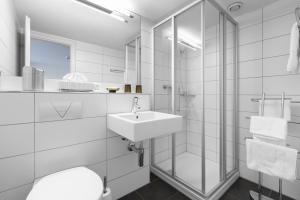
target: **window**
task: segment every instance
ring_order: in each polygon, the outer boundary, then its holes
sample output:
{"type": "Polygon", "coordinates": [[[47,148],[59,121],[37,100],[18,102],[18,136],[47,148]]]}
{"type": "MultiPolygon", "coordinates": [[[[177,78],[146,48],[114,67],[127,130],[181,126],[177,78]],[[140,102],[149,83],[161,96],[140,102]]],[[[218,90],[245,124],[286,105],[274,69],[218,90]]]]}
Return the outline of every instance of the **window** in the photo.
{"type": "Polygon", "coordinates": [[[49,41],[32,38],[31,41],[31,66],[39,68],[44,70],[45,72],[45,78],[50,79],[62,79],[62,77],[71,71],[70,62],[70,46],[49,41]]]}

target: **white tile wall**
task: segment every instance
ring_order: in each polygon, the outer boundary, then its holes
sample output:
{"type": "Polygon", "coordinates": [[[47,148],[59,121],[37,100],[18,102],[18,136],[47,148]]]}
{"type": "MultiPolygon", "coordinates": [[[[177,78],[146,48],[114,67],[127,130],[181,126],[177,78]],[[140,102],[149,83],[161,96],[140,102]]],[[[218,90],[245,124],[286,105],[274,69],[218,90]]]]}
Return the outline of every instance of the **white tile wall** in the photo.
{"type": "Polygon", "coordinates": [[[145,18],[141,17],[141,68],[143,92],[146,93],[150,94],[152,91],[152,76],[153,78],[152,71],[152,65],[153,61],[152,56],[152,29],[153,23],[148,20],[145,18]]]}
{"type": "MultiPolygon", "coordinates": [[[[78,166],[86,166],[97,173],[102,177],[107,176],[113,193],[114,199],[118,198],[140,187],[149,182],[149,141],[144,141],[145,152],[144,163],[144,167],[139,167],[136,153],[127,151],[127,142],[115,133],[113,133],[106,128],[106,117],[107,113],[116,112],[129,112],[132,98],[134,94],[101,94],[55,93],[9,93],[1,92],[0,96],[3,101],[1,105],[2,111],[0,115],[0,200],[24,200],[31,189],[34,180],[55,172],[78,166]],[[67,109],[71,102],[82,102],[79,110],[72,107],[67,109]],[[61,117],[57,112],[66,112],[65,117],[61,117]],[[52,107],[55,106],[56,110],[52,107]]],[[[145,111],[150,109],[150,95],[136,95],[140,97],[140,104],[145,111]]]]}
{"type": "Polygon", "coordinates": [[[107,83],[124,84],[124,74],[122,73],[118,74],[110,72],[110,69],[120,69],[124,70],[125,66],[125,52],[121,50],[108,48],[103,46],[97,45],[76,41],[76,67],[75,71],[82,73],[87,76],[88,80],[95,82],[107,83]]]}
{"type": "Polygon", "coordinates": [[[7,0],[2,0],[0,3],[0,53],[1,51],[0,58],[0,71],[1,71],[6,75],[16,75],[17,73],[17,19],[14,6],[13,1],[7,0]]]}
{"type": "Polygon", "coordinates": [[[27,124],[10,125],[0,126],[0,158],[2,158],[14,156],[22,154],[34,153],[34,123],[29,123],[27,124]]]}
{"type": "MultiPolygon", "coordinates": [[[[295,74],[291,74],[286,71],[286,67],[289,50],[289,37],[291,26],[295,22],[294,9],[300,3],[299,0],[280,0],[262,9],[243,15],[237,19],[240,25],[240,56],[239,71],[240,94],[239,98],[240,102],[239,130],[240,138],[239,142],[240,152],[240,173],[242,177],[257,182],[257,173],[248,169],[245,162],[246,156],[244,138],[252,135],[249,132],[249,120],[246,119],[247,116],[256,115],[258,110],[258,105],[250,101],[251,98],[255,98],[260,96],[263,91],[270,95],[279,95],[283,92],[297,100],[300,93],[299,85],[300,77],[297,71],[295,74]]],[[[300,184],[299,180],[292,183],[284,181],[283,186],[283,192],[287,195],[299,200],[300,194],[299,190],[300,184]]],[[[288,140],[292,147],[299,149],[299,136],[300,125],[289,125],[289,135],[288,140]]],[[[278,180],[273,177],[264,176],[263,184],[268,187],[278,191],[278,180]]],[[[299,105],[293,105],[292,112],[293,120],[298,120],[299,110],[299,105]]]]}

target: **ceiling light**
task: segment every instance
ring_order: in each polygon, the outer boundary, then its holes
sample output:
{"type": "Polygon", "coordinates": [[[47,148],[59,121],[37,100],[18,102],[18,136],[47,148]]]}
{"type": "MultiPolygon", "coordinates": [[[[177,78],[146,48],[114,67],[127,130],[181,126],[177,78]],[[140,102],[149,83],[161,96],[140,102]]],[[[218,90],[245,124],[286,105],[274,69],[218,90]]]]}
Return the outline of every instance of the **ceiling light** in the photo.
{"type": "Polygon", "coordinates": [[[101,12],[107,14],[112,17],[123,22],[127,23],[128,21],[124,18],[121,16],[120,15],[121,12],[115,11],[105,7],[99,4],[92,0],[75,0],[75,2],[77,2],[87,7],[101,12]]]}
{"type": "Polygon", "coordinates": [[[232,3],[227,7],[228,11],[232,12],[236,12],[236,11],[240,10],[243,4],[243,2],[236,2],[232,3]]]}
{"type": "Polygon", "coordinates": [[[130,11],[123,8],[122,6],[124,6],[124,0],[120,1],[112,0],[86,0],[93,3],[97,5],[101,5],[101,6],[106,8],[110,10],[119,15],[123,15],[127,17],[133,18],[134,17],[130,11]]]}

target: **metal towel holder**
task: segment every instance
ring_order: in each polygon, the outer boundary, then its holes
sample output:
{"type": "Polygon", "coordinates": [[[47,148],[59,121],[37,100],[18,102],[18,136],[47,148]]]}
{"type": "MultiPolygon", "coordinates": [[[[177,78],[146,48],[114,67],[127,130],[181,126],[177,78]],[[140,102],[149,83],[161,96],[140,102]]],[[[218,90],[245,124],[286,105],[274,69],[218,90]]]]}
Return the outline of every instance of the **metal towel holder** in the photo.
{"type": "MultiPolygon", "coordinates": [[[[262,174],[263,173],[259,172],[258,183],[258,192],[257,192],[250,190],[249,195],[250,199],[253,200],[275,200],[271,198],[263,195],[262,192],[262,174]]],[[[285,100],[290,99],[285,97],[285,93],[282,93],[281,98],[271,98],[281,100],[281,117],[284,117],[284,108],[285,100]]],[[[257,101],[261,100],[261,105],[260,103],[261,109],[261,115],[264,115],[264,108],[266,97],[265,93],[263,93],[261,99],[255,99],[255,101],[257,101]]],[[[279,200],[281,200],[283,199],[282,190],[282,179],[279,179],[279,200]]],[[[251,138],[244,138],[247,139],[253,139],[251,138]]],[[[300,154],[300,152],[297,153],[300,154]]],[[[300,11],[300,6],[299,9],[300,11]]]]}

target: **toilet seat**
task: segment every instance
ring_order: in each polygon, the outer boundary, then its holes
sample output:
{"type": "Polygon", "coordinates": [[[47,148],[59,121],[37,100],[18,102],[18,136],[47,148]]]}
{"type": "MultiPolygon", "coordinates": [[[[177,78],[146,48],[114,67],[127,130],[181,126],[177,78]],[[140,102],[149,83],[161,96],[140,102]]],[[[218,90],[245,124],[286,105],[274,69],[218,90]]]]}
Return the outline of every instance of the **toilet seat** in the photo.
{"type": "Polygon", "coordinates": [[[103,184],[101,178],[94,172],[84,167],[77,167],[52,174],[45,177],[39,180],[33,187],[26,200],[100,200],[102,196],[103,190],[103,184]]]}

